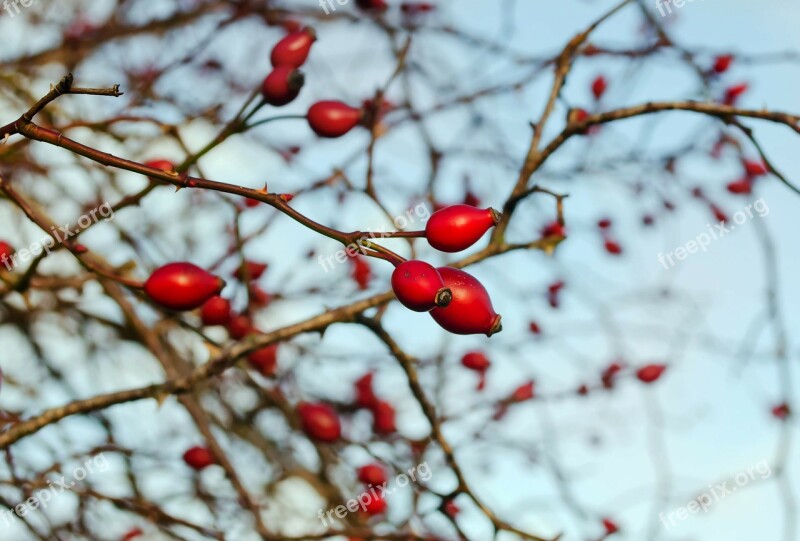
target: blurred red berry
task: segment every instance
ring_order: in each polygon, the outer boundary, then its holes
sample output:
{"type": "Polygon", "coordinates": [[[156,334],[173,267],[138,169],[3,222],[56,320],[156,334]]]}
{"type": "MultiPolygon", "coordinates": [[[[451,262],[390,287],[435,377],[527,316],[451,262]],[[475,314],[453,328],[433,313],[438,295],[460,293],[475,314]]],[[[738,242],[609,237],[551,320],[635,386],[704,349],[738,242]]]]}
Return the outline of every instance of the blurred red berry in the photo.
{"type": "Polygon", "coordinates": [[[183,456],[184,462],[192,468],[198,471],[216,463],[214,456],[208,448],[199,446],[195,446],[186,451],[183,456]]]}

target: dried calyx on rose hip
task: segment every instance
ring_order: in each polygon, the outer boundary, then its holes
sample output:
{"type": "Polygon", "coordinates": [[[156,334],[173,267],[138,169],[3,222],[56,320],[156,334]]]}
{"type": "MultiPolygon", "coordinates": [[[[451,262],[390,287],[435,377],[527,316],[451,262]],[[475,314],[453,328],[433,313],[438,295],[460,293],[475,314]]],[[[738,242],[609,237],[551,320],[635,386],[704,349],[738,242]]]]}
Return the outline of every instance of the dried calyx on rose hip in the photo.
{"type": "Polygon", "coordinates": [[[393,273],[391,279],[392,288],[399,301],[408,309],[419,312],[425,312],[437,307],[446,307],[452,299],[452,293],[444,284],[443,280],[438,271],[431,265],[425,262],[417,260],[411,260],[398,264],[393,273]]]}
{"type": "Polygon", "coordinates": [[[225,285],[224,280],[189,262],[175,262],[163,266],[155,270],[144,284],[144,291],[151,300],[167,309],[183,311],[196,309],[221,291],[225,285]]]}
{"type": "Polygon", "coordinates": [[[262,95],[265,102],[274,106],[282,106],[287,104],[294,100],[299,94],[304,84],[304,74],[292,66],[277,66],[273,70],[265,79],[262,86],[262,95]]]}
{"type": "Polygon", "coordinates": [[[455,334],[483,334],[490,336],[502,330],[501,317],[494,310],[489,295],[481,283],[473,276],[461,270],[449,267],[442,267],[437,269],[443,280],[446,287],[450,289],[453,297],[449,305],[443,308],[435,308],[429,312],[435,321],[444,329],[455,334]]]}
{"type": "Polygon", "coordinates": [[[429,244],[434,248],[441,251],[450,253],[465,250],[474,244],[491,228],[498,224],[502,215],[496,210],[491,208],[484,209],[462,204],[446,206],[432,214],[426,225],[425,234],[429,244]]]}
{"type": "Polygon", "coordinates": [[[273,48],[271,54],[271,62],[274,67],[281,66],[287,66],[297,68],[303,65],[307,59],[314,41],[316,41],[316,34],[313,28],[307,27],[299,31],[291,32],[279,41],[273,48]]]}
{"type": "Polygon", "coordinates": [[[340,101],[321,101],[312,105],[307,112],[307,119],[312,130],[319,136],[329,138],[336,138],[344,135],[357,125],[363,120],[364,115],[362,110],[350,106],[340,101]]]}

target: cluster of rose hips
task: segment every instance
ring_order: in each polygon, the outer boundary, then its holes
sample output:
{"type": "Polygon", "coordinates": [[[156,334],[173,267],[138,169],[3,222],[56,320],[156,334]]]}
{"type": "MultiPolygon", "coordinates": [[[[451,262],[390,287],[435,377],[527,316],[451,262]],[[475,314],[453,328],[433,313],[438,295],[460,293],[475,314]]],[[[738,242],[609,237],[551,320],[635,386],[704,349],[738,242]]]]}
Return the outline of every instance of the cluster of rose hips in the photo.
{"type": "MultiPolygon", "coordinates": [[[[413,311],[430,313],[434,320],[445,329],[456,334],[485,334],[489,336],[501,330],[501,317],[494,310],[487,291],[475,277],[461,270],[449,267],[435,268],[422,260],[398,261],[391,279],[393,291],[402,304],[413,311]]],[[[144,291],[150,299],[165,308],[178,311],[192,310],[202,306],[201,315],[205,325],[226,325],[233,338],[240,339],[254,331],[245,316],[233,316],[229,301],[218,296],[225,284],[222,279],[191,263],[175,262],[156,269],[144,284],[144,291]]],[[[456,252],[470,247],[500,219],[498,213],[492,209],[480,209],[466,205],[452,205],[435,212],[426,225],[425,236],[432,247],[445,252],[456,252]]],[[[267,375],[271,373],[275,363],[275,346],[269,346],[250,355],[251,364],[271,368],[261,372],[267,375]]],[[[251,278],[257,279],[265,267],[248,262],[251,278]]]]}

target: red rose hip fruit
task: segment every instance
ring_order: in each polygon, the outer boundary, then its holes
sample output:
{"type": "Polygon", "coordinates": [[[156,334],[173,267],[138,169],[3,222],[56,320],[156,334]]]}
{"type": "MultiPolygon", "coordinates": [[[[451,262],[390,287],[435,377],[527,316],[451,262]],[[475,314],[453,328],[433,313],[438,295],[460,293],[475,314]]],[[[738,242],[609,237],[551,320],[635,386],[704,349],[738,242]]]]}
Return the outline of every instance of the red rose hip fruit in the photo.
{"type": "Polygon", "coordinates": [[[649,364],[639,369],[636,373],[637,378],[644,383],[650,384],[658,380],[666,369],[666,366],[662,364],[649,364]]]}
{"type": "Polygon", "coordinates": [[[273,70],[265,79],[262,86],[262,95],[265,101],[271,105],[276,106],[282,106],[287,104],[294,100],[298,95],[304,84],[304,78],[303,73],[290,66],[277,66],[273,70]]]}
{"type": "Polygon", "coordinates": [[[186,464],[198,471],[216,463],[215,459],[210,450],[205,447],[196,446],[191,448],[184,453],[183,458],[186,464]]]}
{"type": "Polygon", "coordinates": [[[358,479],[365,484],[369,485],[370,484],[377,486],[382,485],[388,481],[386,470],[379,463],[372,463],[363,466],[358,469],[358,479]]]}
{"type": "Polygon", "coordinates": [[[308,436],[316,440],[324,442],[334,442],[341,436],[341,427],[338,415],[334,409],[327,404],[302,402],[298,406],[297,410],[300,418],[302,428],[308,436]]]}
{"type": "Polygon", "coordinates": [[[229,301],[219,296],[214,296],[204,303],[201,309],[201,317],[203,324],[207,326],[221,325],[225,325],[231,320],[231,306],[229,301]]]}
{"type": "Polygon", "coordinates": [[[339,101],[320,101],[311,106],[307,113],[307,119],[312,130],[319,136],[329,138],[336,138],[342,136],[348,132],[353,128],[362,120],[363,114],[361,110],[351,107],[344,103],[339,101]]]}
{"type": "Polygon", "coordinates": [[[277,362],[278,344],[271,344],[258,350],[257,350],[248,355],[248,361],[251,366],[252,367],[266,377],[274,376],[277,366],[277,362]]]}
{"type": "Polygon", "coordinates": [[[411,260],[399,264],[393,272],[391,279],[392,288],[397,298],[406,308],[418,312],[425,312],[437,306],[444,307],[448,305],[452,299],[452,295],[449,289],[444,286],[444,282],[436,269],[431,265],[423,261],[411,260]]]}
{"type": "Polygon", "coordinates": [[[467,205],[459,204],[446,207],[434,213],[427,222],[425,231],[427,239],[430,245],[438,250],[449,253],[458,252],[468,248],[480,239],[488,230],[499,222],[501,214],[493,208],[481,209],[467,205]]]}
{"type": "Polygon", "coordinates": [[[490,336],[502,330],[501,317],[494,310],[488,294],[482,284],[471,275],[461,270],[448,267],[442,267],[437,269],[444,281],[445,286],[451,290],[453,298],[449,305],[444,308],[434,308],[430,313],[434,320],[442,327],[450,332],[463,335],[474,334],[484,334],[490,336]]]}
{"type": "Polygon", "coordinates": [[[165,265],[155,270],[144,284],[144,290],[148,297],[156,303],[168,309],[182,311],[195,309],[220,292],[226,284],[222,279],[191,263],[185,262],[178,262],[165,265]]]}
{"type": "Polygon", "coordinates": [[[304,64],[308,57],[311,48],[316,38],[316,33],[312,28],[307,27],[302,30],[290,33],[279,41],[273,48],[271,54],[271,62],[273,66],[286,66],[298,68],[304,64]]]}

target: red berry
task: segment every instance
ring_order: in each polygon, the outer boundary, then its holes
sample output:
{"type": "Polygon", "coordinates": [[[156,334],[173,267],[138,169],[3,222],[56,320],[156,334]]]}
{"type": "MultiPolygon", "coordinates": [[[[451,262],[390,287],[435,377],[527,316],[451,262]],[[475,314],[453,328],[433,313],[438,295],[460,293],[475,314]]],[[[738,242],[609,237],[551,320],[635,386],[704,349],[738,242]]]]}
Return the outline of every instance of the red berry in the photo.
{"type": "Polygon", "coordinates": [[[396,431],[395,418],[395,410],[393,406],[387,402],[378,400],[372,407],[373,419],[373,427],[375,432],[381,434],[388,434],[396,431]]]}
{"type": "Polygon", "coordinates": [[[271,377],[275,375],[277,364],[278,344],[271,344],[248,354],[248,361],[251,366],[265,377],[271,377]]]}
{"type": "Polygon", "coordinates": [[[532,334],[536,335],[540,335],[542,331],[540,326],[537,322],[533,321],[529,323],[529,330],[532,334]]]}
{"type": "Polygon", "coordinates": [[[654,225],[655,221],[655,219],[653,215],[649,214],[645,214],[642,218],[642,224],[645,226],[650,226],[654,225]]]}
{"type": "Polygon", "coordinates": [[[471,275],[461,270],[448,267],[442,267],[437,269],[445,284],[451,291],[453,298],[449,305],[444,308],[435,308],[429,312],[434,320],[443,328],[455,334],[484,334],[490,336],[502,330],[501,321],[501,316],[495,312],[488,294],[482,284],[471,275]]]}
{"type": "Polygon", "coordinates": [[[310,437],[319,441],[326,442],[333,442],[339,439],[341,435],[341,427],[338,415],[334,409],[327,404],[302,402],[298,406],[297,410],[300,417],[301,425],[306,434],[310,437]]]}
{"type": "Polygon", "coordinates": [[[732,194],[743,195],[752,194],[753,181],[749,178],[744,178],[737,181],[734,181],[726,185],[727,190],[732,194]]]}
{"type": "Polygon", "coordinates": [[[540,233],[542,237],[548,237],[552,236],[565,237],[566,235],[565,229],[563,225],[557,221],[553,221],[542,228],[540,233]]]}
{"type": "Polygon", "coordinates": [[[2,261],[2,265],[6,266],[7,268],[10,267],[12,263],[11,258],[15,252],[15,251],[12,245],[4,241],[0,241],[0,261],[2,261]]]}
{"type": "Polygon", "coordinates": [[[445,287],[442,279],[437,270],[431,265],[425,262],[417,260],[411,260],[399,264],[392,273],[391,282],[392,288],[397,298],[403,305],[411,310],[419,312],[425,312],[437,306],[444,307],[448,305],[452,299],[451,291],[445,287]]]}
{"type": "Polygon", "coordinates": [[[273,66],[286,66],[298,68],[304,64],[308,57],[311,48],[316,38],[316,34],[312,28],[308,27],[300,31],[292,32],[280,40],[273,48],[271,54],[271,62],[273,66]]]}
{"type": "Polygon", "coordinates": [[[600,100],[605,93],[608,87],[608,83],[604,76],[600,75],[593,80],[591,87],[591,90],[595,100],[600,100]]]}
{"type": "Polygon", "coordinates": [[[236,271],[235,276],[240,280],[244,280],[244,270],[246,270],[250,280],[257,280],[262,276],[268,267],[268,264],[255,262],[247,260],[244,263],[245,269],[239,267],[236,271]]]}
{"type": "Polygon", "coordinates": [[[227,326],[228,332],[231,337],[236,340],[240,340],[257,331],[252,324],[251,320],[247,316],[239,314],[241,315],[236,315],[231,318],[227,326]]]}
{"type": "Polygon", "coordinates": [[[364,504],[364,509],[366,513],[372,516],[379,515],[385,513],[388,506],[387,505],[385,498],[381,493],[376,497],[372,497],[369,501],[364,504]]]}
{"type": "Polygon", "coordinates": [[[609,389],[613,388],[616,375],[621,371],[623,367],[620,363],[614,362],[604,369],[601,375],[601,379],[602,383],[605,388],[609,389]]]}
{"type": "Polygon", "coordinates": [[[370,372],[358,379],[355,383],[355,402],[359,407],[370,408],[374,407],[378,401],[373,389],[373,373],[370,372]]]}
{"type": "Polygon", "coordinates": [[[357,255],[351,259],[353,265],[352,272],[352,277],[357,284],[360,290],[366,290],[372,277],[372,272],[370,266],[365,257],[357,255]]]}
{"type": "Polygon", "coordinates": [[[442,503],[442,509],[445,514],[451,518],[455,518],[460,512],[460,508],[457,505],[451,498],[442,503]]]}
{"type": "Polygon", "coordinates": [[[388,481],[387,473],[384,467],[377,463],[372,463],[363,466],[358,469],[358,479],[365,484],[370,485],[378,486],[382,485],[388,481]]]}
{"type": "Polygon", "coordinates": [[[485,372],[491,365],[491,363],[484,353],[476,351],[472,351],[464,355],[461,360],[462,365],[472,370],[480,372],[485,372]]]}
{"type": "Polygon", "coordinates": [[[438,250],[451,253],[465,250],[477,242],[490,228],[495,226],[500,221],[500,214],[492,208],[482,209],[461,204],[446,207],[432,214],[426,225],[425,233],[429,244],[438,250]]]}
{"type": "Polygon", "coordinates": [[[184,453],[183,459],[187,465],[198,471],[216,463],[214,456],[208,448],[199,446],[191,448],[184,453]]]}
{"type": "Polygon", "coordinates": [[[666,366],[662,364],[649,364],[639,369],[636,373],[636,377],[641,381],[648,384],[652,383],[659,379],[666,369],[666,366]]]}
{"type": "Polygon", "coordinates": [[[724,222],[728,221],[728,218],[724,211],[716,205],[712,203],[709,207],[713,214],[716,220],[720,222],[724,222]]]}
{"type": "Polygon", "coordinates": [[[727,88],[722,102],[726,105],[735,105],[739,97],[740,97],[749,89],[749,85],[746,83],[741,83],[727,88]]]}
{"type": "Polygon", "coordinates": [[[231,306],[228,300],[219,296],[214,296],[204,303],[201,309],[201,317],[203,324],[207,326],[220,325],[225,325],[231,320],[231,306]]]}
{"type": "Polygon", "coordinates": [[[621,245],[615,241],[610,239],[606,239],[604,243],[605,250],[612,255],[619,255],[623,252],[621,245]]]}
{"type": "Polygon", "coordinates": [[[249,298],[250,304],[261,307],[265,307],[269,305],[273,297],[256,284],[251,284],[249,288],[249,298]]]}
{"type": "Polygon", "coordinates": [[[747,176],[751,177],[762,176],[768,174],[768,169],[765,163],[761,161],[743,160],[743,165],[745,169],[747,176]]]}
{"type": "Polygon", "coordinates": [[[156,159],[145,162],[144,165],[150,168],[157,169],[167,172],[171,172],[174,171],[175,166],[173,162],[169,160],[163,159],[156,159]]]}
{"type": "Polygon", "coordinates": [[[771,412],[774,417],[780,420],[784,420],[788,418],[791,413],[790,406],[786,403],[782,403],[772,408],[771,412]]]}
{"type": "Polygon", "coordinates": [[[155,303],[172,310],[191,310],[197,308],[209,299],[219,293],[226,284],[222,279],[191,263],[185,262],[178,262],[165,265],[155,270],[144,284],[144,291],[155,303]]]}
{"type": "Polygon", "coordinates": [[[363,114],[361,110],[351,107],[344,103],[339,101],[321,101],[312,105],[307,112],[307,119],[312,130],[319,136],[329,138],[336,138],[344,135],[357,125],[362,120],[363,114]]]}
{"type": "Polygon", "coordinates": [[[304,84],[304,78],[303,73],[290,66],[277,66],[273,70],[264,80],[262,88],[262,95],[265,101],[271,105],[276,106],[282,106],[287,104],[294,100],[299,94],[304,84]]]}
{"type": "Polygon", "coordinates": [[[613,520],[606,518],[601,521],[604,527],[607,535],[611,535],[619,531],[619,527],[617,525],[613,520]]]}
{"type": "Polygon", "coordinates": [[[728,70],[734,59],[734,56],[730,54],[726,54],[724,55],[720,55],[716,57],[713,67],[713,71],[718,74],[722,74],[728,70]]]}
{"type": "Polygon", "coordinates": [[[135,528],[128,531],[119,541],[130,541],[143,535],[144,532],[139,528],[135,528]]]}
{"type": "Polygon", "coordinates": [[[513,402],[519,402],[529,400],[534,398],[535,394],[535,384],[532,380],[526,383],[521,385],[511,394],[510,399],[513,402]]]}
{"type": "Polygon", "coordinates": [[[599,220],[598,219],[597,225],[599,229],[603,230],[608,229],[612,226],[612,222],[611,219],[607,218],[603,218],[599,220]]]}
{"type": "Polygon", "coordinates": [[[578,387],[577,392],[580,396],[585,396],[589,394],[589,389],[587,385],[583,384],[578,387]]]}

